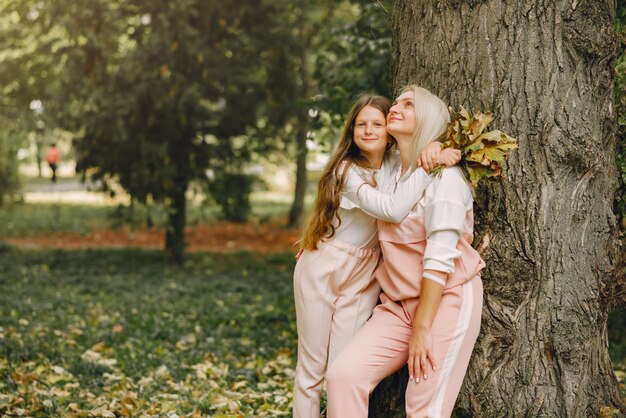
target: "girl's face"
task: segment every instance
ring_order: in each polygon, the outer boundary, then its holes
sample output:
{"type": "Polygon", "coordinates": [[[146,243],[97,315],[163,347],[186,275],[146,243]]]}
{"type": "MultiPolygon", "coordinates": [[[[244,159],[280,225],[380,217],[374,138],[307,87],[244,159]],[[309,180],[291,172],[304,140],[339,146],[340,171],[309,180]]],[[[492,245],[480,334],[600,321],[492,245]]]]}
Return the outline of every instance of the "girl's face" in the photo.
{"type": "Polygon", "coordinates": [[[384,154],[391,140],[387,133],[385,116],[383,112],[376,108],[371,106],[365,106],[358,114],[354,123],[354,142],[361,152],[364,157],[371,161],[371,156],[375,159],[380,159],[384,154]]]}
{"type": "Polygon", "coordinates": [[[394,101],[387,117],[387,131],[396,138],[404,136],[411,136],[415,130],[416,126],[416,122],[414,92],[411,90],[403,93],[394,101]]]}

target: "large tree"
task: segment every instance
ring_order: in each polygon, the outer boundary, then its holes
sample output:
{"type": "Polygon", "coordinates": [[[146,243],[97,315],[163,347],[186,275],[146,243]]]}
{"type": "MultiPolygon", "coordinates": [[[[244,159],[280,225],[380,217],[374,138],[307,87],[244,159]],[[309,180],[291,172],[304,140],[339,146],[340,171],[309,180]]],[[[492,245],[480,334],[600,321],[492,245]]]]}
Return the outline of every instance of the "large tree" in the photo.
{"type": "MultiPolygon", "coordinates": [[[[617,182],[615,166],[615,115],[613,107],[613,62],[617,50],[614,0],[590,1],[563,0],[554,2],[532,1],[520,2],[461,0],[427,1],[397,0],[393,14],[393,79],[395,90],[412,81],[430,89],[452,105],[495,112],[495,125],[518,139],[520,148],[509,161],[507,179],[481,186],[476,194],[476,242],[488,266],[483,272],[485,291],[482,328],[457,406],[459,416],[539,416],[586,417],[623,409],[608,354],[606,325],[611,285],[618,257],[615,218],[611,209],[617,182]]],[[[401,388],[385,386],[372,406],[371,416],[403,416],[401,388]]]]}

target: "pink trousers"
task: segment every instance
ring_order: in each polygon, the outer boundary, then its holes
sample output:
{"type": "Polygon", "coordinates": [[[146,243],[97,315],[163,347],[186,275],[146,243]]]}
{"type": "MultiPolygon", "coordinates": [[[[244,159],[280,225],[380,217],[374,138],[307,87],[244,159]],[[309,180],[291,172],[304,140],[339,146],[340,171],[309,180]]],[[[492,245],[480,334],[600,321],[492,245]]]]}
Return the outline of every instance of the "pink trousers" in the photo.
{"type": "MultiPolygon", "coordinates": [[[[371,318],[355,336],[331,366],[326,375],[328,398],[328,418],[367,418],[369,395],[380,381],[405,365],[408,357],[408,344],[412,331],[412,316],[414,312],[408,313],[402,304],[393,301],[381,294],[382,304],[377,306],[371,318]]],[[[460,389],[480,327],[482,304],[482,283],[479,275],[464,284],[445,289],[431,329],[437,371],[429,373],[428,378],[417,383],[410,381],[405,392],[407,418],[429,417],[437,418],[450,416],[460,389]]]]}
{"type": "Polygon", "coordinates": [[[317,251],[304,251],[297,263],[294,273],[294,290],[298,335],[298,359],[294,382],[293,417],[298,418],[320,418],[320,398],[326,369],[371,315],[380,293],[380,288],[373,275],[378,261],[380,251],[379,247],[367,249],[356,248],[336,240],[319,243],[317,251]]]}

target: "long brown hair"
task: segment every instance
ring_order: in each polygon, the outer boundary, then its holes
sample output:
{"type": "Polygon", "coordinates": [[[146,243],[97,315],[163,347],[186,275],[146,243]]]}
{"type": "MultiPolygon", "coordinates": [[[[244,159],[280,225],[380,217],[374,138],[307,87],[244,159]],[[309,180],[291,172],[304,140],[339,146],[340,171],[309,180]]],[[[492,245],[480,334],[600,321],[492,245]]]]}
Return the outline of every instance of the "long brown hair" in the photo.
{"type": "Polygon", "coordinates": [[[336,148],[325,167],[319,182],[312,212],[308,219],[300,241],[303,249],[316,250],[318,242],[323,239],[333,238],[336,227],[332,224],[335,217],[341,225],[341,220],[337,213],[340,203],[340,191],[344,185],[346,172],[353,163],[361,167],[368,167],[369,163],[366,158],[362,156],[360,151],[354,141],[354,126],[356,118],[363,108],[370,106],[381,111],[386,118],[391,106],[390,102],[384,97],[367,94],[363,94],[355,98],[336,148]]]}

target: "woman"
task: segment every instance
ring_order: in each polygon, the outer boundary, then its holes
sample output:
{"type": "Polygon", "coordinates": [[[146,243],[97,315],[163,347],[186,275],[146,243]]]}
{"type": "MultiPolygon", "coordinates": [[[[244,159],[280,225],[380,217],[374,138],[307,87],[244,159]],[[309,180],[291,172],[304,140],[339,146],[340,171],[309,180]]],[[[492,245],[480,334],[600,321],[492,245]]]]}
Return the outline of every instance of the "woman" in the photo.
{"type": "MultiPolygon", "coordinates": [[[[370,213],[391,222],[398,222],[404,218],[432,179],[421,169],[414,170],[392,195],[383,195],[376,190],[376,185],[388,175],[392,153],[387,152],[392,148],[393,138],[386,133],[386,119],[390,104],[388,100],[380,96],[363,95],[356,100],[350,112],[337,147],[326,166],[319,183],[315,203],[302,239],[303,251],[298,260],[294,273],[294,289],[298,334],[298,360],[294,385],[294,418],[320,417],[320,396],[326,368],[370,316],[379,296],[380,288],[372,276],[380,257],[376,221],[370,213]],[[362,209],[366,204],[368,211],[362,209]]],[[[460,159],[460,154],[451,150],[440,152],[440,145],[433,145],[426,150],[421,161],[426,167],[434,166],[437,161],[453,165],[460,159]]]]}
{"type": "MultiPolygon", "coordinates": [[[[482,302],[482,284],[479,274],[485,263],[471,246],[473,225],[472,196],[460,168],[444,168],[442,175],[430,184],[408,216],[399,224],[378,222],[378,233],[384,260],[374,273],[382,289],[381,304],[375,308],[371,318],[359,331],[329,368],[327,375],[329,418],[367,417],[369,394],[381,380],[408,363],[410,380],[406,390],[405,402],[407,417],[449,417],[452,411],[479,331],[482,302]]],[[[406,88],[394,103],[387,118],[387,130],[397,139],[401,162],[392,171],[389,184],[382,186],[393,190],[398,179],[413,174],[415,156],[444,133],[449,119],[448,107],[437,97],[425,89],[413,85],[406,88]]]]}

